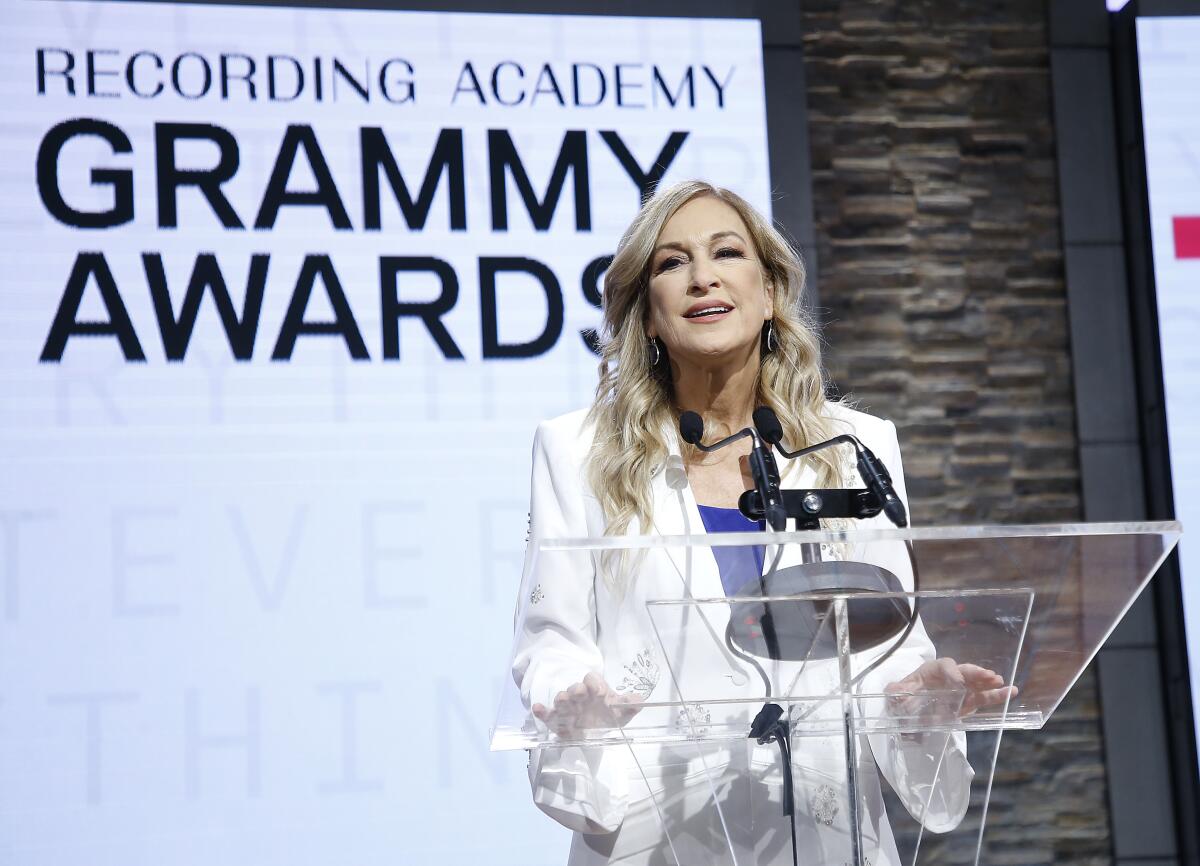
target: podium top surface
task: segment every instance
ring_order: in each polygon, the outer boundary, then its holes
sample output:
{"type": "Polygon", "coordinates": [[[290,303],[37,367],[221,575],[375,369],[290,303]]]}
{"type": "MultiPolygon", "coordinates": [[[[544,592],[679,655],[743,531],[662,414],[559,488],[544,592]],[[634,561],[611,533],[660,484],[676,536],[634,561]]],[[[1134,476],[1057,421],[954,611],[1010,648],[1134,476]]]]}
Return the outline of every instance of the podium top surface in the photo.
{"type": "Polygon", "coordinates": [[[972,539],[1043,538],[1149,535],[1162,536],[1174,542],[1182,534],[1183,526],[1179,521],[1132,521],[1119,522],[950,526],[883,528],[776,532],[772,530],[684,535],[654,535],[553,538],[543,540],[539,549],[548,551],[646,549],[662,547],[731,547],[751,545],[889,541],[963,541],[972,539]]]}
{"type": "Polygon", "coordinates": [[[784,704],[807,707],[797,718],[800,734],[808,724],[816,736],[826,731],[825,711],[851,695],[865,730],[990,730],[1043,726],[1173,548],[1183,531],[1178,521],[1150,522],[863,529],[546,539],[531,551],[517,611],[515,638],[492,736],[492,748],[544,748],[571,743],[624,743],[745,737],[745,727],[767,695],[784,704]],[[1017,693],[1007,702],[954,715],[962,694],[915,694],[908,703],[888,698],[925,661],[947,659],[997,672],[1017,693]],[[618,710],[583,713],[579,724],[559,725],[534,711],[590,675],[601,680],[618,700],[618,710]],[[765,549],[763,574],[747,575],[748,585],[765,587],[756,598],[725,597],[718,564],[723,549],[740,546],[765,549]],[[862,677],[838,679],[838,657],[862,677]],[[839,615],[850,630],[849,644],[836,642],[839,615]],[[915,708],[908,716],[893,709],[900,704],[915,708]]]}

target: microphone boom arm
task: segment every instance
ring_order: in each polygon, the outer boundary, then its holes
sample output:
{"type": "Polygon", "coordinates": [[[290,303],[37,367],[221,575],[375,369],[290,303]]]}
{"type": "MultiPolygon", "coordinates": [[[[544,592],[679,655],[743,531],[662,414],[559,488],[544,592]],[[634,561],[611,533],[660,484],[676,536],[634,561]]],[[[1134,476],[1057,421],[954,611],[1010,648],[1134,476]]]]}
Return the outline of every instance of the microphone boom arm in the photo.
{"type": "MultiPolygon", "coordinates": [[[[878,503],[879,507],[870,514],[840,513],[829,513],[818,515],[828,517],[855,517],[872,516],[882,510],[897,527],[903,528],[908,525],[906,509],[892,487],[892,480],[883,462],[855,436],[850,434],[841,434],[823,442],[794,451],[789,451],[782,446],[776,437],[770,442],[785,458],[794,459],[840,444],[850,444],[855,448],[859,473],[868,488],[862,493],[869,493],[878,503]]],[[[795,514],[790,507],[787,512],[788,516],[799,520],[811,517],[815,512],[807,510],[802,514],[795,514]]],[[[834,491],[798,491],[803,494],[819,497],[834,491]]],[[[786,506],[790,494],[797,491],[781,491],[786,506]]]]}
{"type": "Polygon", "coordinates": [[[785,530],[787,516],[784,509],[778,484],[779,478],[771,452],[771,445],[754,427],[748,427],[710,445],[703,445],[703,422],[699,415],[693,412],[684,412],[680,419],[680,432],[684,441],[707,453],[713,452],[747,436],[751,438],[753,445],[748,459],[755,485],[753,490],[764,505],[761,516],[753,519],[764,519],[771,530],[780,531],[785,530]]]}

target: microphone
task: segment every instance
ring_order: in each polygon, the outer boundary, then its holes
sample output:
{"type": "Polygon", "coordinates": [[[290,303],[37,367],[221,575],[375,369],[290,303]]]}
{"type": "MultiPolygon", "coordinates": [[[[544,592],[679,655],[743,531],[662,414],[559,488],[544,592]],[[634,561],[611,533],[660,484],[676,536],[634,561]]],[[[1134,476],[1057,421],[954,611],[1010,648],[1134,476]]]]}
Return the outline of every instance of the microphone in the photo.
{"type": "Polygon", "coordinates": [[[689,444],[703,448],[700,443],[703,437],[703,421],[700,415],[691,411],[686,411],[680,416],[679,427],[682,439],[689,444]]]}
{"type": "Polygon", "coordinates": [[[764,405],[756,408],[753,413],[753,422],[760,435],[769,445],[776,446],[782,441],[784,431],[776,413],[771,407],[764,405]]]}
{"type": "Polygon", "coordinates": [[[891,478],[884,465],[869,448],[860,443],[857,458],[857,468],[864,481],[880,500],[885,514],[898,527],[902,528],[908,525],[906,510],[903,503],[893,489],[891,478]]]}
{"type": "Polygon", "coordinates": [[[752,477],[764,507],[764,516],[771,529],[781,531],[786,528],[786,513],[779,490],[777,470],[773,471],[774,461],[767,446],[754,428],[746,428],[711,445],[703,445],[703,421],[700,415],[690,410],[681,414],[679,424],[681,439],[707,453],[711,453],[739,439],[749,436],[753,442],[749,460],[752,477]]]}
{"type": "Polygon", "coordinates": [[[711,453],[747,436],[757,440],[757,434],[750,428],[745,428],[715,443],[708,445],[703,445],[704,427],[703,419],[697,412],[687,411],[681,414],[679,421],[679,429],[682,440],[706,453],[711,453]]]}
{"type": "Polygon", "coordinates": [[[858,471],[867,487],[878,498],[887,517],[898,527],[902,528],[908,525],[905,506],[894,490],[890,475],[882,461],[855,436],[847,435],[838,436],[831,440],[790,453],[780,445],[783,435],[782,426],[775,411],[766,405],[754,409],[753,417],[754,423],[762,439],[779,449],[782,454],[790,459],[804,455],[836,443],[843,442],[853,444],[856,450],[858,471]]]}

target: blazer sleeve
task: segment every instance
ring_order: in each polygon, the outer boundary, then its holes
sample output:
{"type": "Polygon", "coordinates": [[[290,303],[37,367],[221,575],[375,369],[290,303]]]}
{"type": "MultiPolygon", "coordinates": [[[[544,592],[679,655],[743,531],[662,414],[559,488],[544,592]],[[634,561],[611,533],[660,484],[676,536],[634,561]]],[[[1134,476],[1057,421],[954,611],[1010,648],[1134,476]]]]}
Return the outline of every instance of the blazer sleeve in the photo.
{"type": "MultiPolygon", "coordinates": [[[[533,448],[529,533],[516,616],[516,645],[511,670],[526,708],[538,703],[551,707],[555,694],[582,680],[588,672],[603,673],[603,658],[597,643],[594,559],[587,551],[538,555],[541,542],[546,539],[588,536],[581,470],[576,454],[577,440],[550,426],[552,422],[539,425],[533,448]]],[[[589,747],[569,746],[532,749],[528,768],[534,803],[558,822],[578,832],[610,832],[620,825],[628,803],[628,763],[620,747],[589,747]]]]}
{"type": "MultiPolygon", "coordinates": [[[[965,732],[950,734],[871,734],[867,738],[880,771],[910,814],[932,832],[946,832],[959,825],[969,804],[970,786],[974,773],[967,759],[965,732]]],[[[919,620],[904,644],[862,680],[859,686],[859,694],[879,696],[888,684],[902,679],[922,664],[936,657],[936,650],[919,620]]],[[[909,506],[895,424],[886,420],[878,451],[892,477],[894,489],[908,512],[909,506]]],[[[912,568],[903,544],[896,542],[880,545],[881,554],[863,557],[894,572],[908,592],[914,587],[912,568]]],[[[871,521],[880,528],[892,527],[890,521],[882,513],[871,521]]],[[[868,713],[885,712],[884,707],[865,707],[868,713]]]]}

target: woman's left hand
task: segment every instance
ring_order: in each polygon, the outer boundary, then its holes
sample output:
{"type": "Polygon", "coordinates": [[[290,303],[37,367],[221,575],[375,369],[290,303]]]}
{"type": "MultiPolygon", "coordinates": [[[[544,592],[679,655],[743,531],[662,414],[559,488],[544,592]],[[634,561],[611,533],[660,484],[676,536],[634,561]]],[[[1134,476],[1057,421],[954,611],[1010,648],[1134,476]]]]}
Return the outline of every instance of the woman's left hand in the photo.
{"type": "Polygon", "coordinates": [[[1001,704],[1018,694],[1015,686],[1005,686],[1003,677],[994,671],[972,664],[958,664],[951,658],[939,658],[924,663],[906,677],[885,687],[893,710],[901,714],[926,714],[920,710],[921,695],[932,692],[963,693],[962,703],[958,710],[959,718],[966,717],[985,707],[1001,704]]]}
{"type": "Polygon", "coordinates": [[[643,697],[617,692],[598,673],[590,672],[581,681],[558,693],[550,707],[535,702],[531,708],[533,715],[561,738],[571,738],[584,735],[597,729],[609,729],[623,726],[639,712],[643,697]]]}

